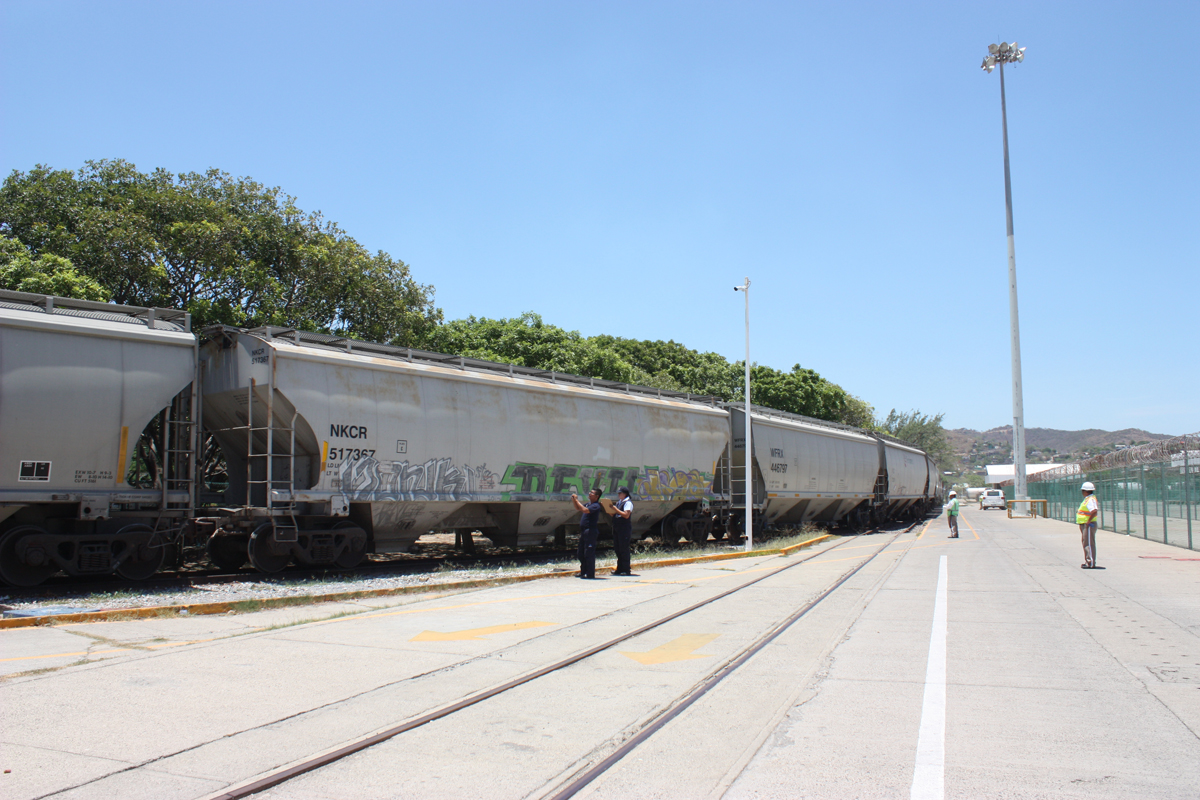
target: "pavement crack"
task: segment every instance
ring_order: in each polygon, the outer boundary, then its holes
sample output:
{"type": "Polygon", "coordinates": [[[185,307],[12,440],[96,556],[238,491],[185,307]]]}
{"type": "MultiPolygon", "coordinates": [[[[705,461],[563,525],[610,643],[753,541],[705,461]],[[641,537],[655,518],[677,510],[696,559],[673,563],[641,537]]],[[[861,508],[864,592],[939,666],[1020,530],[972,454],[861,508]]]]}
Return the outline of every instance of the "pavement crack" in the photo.
{"type": "Polygon", "coordinates": [[[153,652],[152,648],[145,645],[120,641],[118,640],[96,634],[88,633],[84,631],[65,628],[60,628],[63,632],[85,638],[93,643],[89,647],[89,653],[92,647],[99,646],[105,646],[117,649],[128,649],[149,652],[153,652]]]}

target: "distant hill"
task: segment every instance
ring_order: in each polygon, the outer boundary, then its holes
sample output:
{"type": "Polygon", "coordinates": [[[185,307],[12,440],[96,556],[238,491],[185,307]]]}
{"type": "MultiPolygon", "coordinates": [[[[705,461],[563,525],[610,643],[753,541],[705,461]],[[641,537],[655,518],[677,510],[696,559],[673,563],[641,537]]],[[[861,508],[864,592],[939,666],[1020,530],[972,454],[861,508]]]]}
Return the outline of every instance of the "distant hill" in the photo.
{"type": "MultiPolygon", "coordinates": [[[[1026,428],[1025,435],[1028,460],[1034,463],[1069,462],[1102,452],[1172,438],[1172,435],[1153,433],[1139,429],[1126,429],[1115,431],[1092,429],[1073,431],[1042,428],[1026,428]]],[[[961,459],[965,469],[990,464],[1012,464],[1012,426],[1003,426],[984,431],[961,428],[947,431],[947,438],[954,452],[961,459]]]]}

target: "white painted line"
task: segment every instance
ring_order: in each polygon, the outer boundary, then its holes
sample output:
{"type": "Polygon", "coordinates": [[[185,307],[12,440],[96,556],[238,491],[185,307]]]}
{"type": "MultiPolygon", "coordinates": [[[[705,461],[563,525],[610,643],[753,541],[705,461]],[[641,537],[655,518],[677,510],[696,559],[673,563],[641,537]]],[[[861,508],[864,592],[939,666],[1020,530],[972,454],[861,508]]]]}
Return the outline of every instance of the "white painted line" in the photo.
{"type": "Polygon", "coordinates": [[[946,711],[947,600],[947,555],[942,555],[940,559],[933,620],[918,741],[911,800],[944,800],[945,725],[946,711]]]}

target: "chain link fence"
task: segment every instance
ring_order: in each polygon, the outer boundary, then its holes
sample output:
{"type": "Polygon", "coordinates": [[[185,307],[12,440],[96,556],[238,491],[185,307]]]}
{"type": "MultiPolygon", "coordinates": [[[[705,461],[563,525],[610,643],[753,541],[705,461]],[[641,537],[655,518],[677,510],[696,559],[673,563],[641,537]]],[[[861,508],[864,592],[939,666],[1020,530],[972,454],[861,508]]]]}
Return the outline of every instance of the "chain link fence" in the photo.
{"type": "MultiPolygon", "coordinates": [[[[1200,549],[1200,432],[1105,454],[1077,463],[1069,464],[1028,476],[1028,489],[1030,498],[1046,500],[1048,517],[1072,523],[1082,498],[1080,486],[1085,480],[1094,483],[1100,507],[1100,527],[1106,530],[1136,536],[1190,549],[1200,549]]],[[[1007,498],[1012,499],[1014,489],[1011,481],[1002,485],[1007,498]]]]}

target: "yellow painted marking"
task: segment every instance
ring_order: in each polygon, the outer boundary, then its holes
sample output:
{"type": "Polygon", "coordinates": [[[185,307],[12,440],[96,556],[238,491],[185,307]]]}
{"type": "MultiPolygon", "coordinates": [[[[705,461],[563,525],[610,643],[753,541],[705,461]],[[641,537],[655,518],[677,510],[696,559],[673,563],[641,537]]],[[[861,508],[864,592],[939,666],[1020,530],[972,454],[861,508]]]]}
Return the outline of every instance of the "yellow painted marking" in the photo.
{"type": "Polygon", "coordinates": [[[192,644],[214,641],[216,639],[202,639],[198,640],[152,644],[136,648],[129,647],[90,651],[71,652],[7,658],[0,659],[0,662],[8,662],[66,657],[77,657],[103,655],[124,652],[134,652],[138,650],[157,650],[165,648],[182,646],[192,644]]]}
{"type": "Polygon", "coordinates": [[[503,633],[531,628],[555,625],[557,623],[537,621],[499,625],[453,632],[445,632],[425,631],[413,637],[410,641],[448,641],[479,640],[488,635],[503,633]]]}
{"type": "Polygon", "coordinates": [[[574,596],[578,595],[614,591],[622,588],[627,584],[619,584],[614,586],[595,589],[581,590],[572,592],[554,593],[506,598],[426,608],[413,608],[334,618],[310,623],[312,625],[320,625],[349,622],[393,616],[451,610],[457,610],[467,608],[527,600],[574,596]]]}
{"type": "Polygon", "coordinates": [[[644,665],[653,665],[693,659],[713,657],[705,654],[694,654],[695,650],[702,648],[717,638],[720,634],[686,634],[672,641],[644,653],[640,653],[621,651],[622,654],[644,665]]]}
{"type": "Polygon", "coordinates": [[[128,441],[128,426],[122,426],[119,441],[119,447],[117,471],[117,484],[124,483],[126,472],[126,460],[128,441]]]}
{"type": "MultiPolygon", "coordinates": [[[[0,662],[6,662],[30,660],[64,657],[77,657],[89,655],[87,652],[69,652],[65,653],[58,653],[32,656],[18,657],[0,659],[0,662]]],[[[96,655],[109,652],[119,652],[115,650],[97,651],[96,655]]]]}
{"type": "Polygon", "coordinates": [[[327,459],[328,457],[329,445],[328,441],[323,441],[322,445],[321,466],[321,471],[325,471],[327,459]]]}
{"type": "Polygon", "coordinates": [[[922,538],[932,523],[932,519],[927,521],[925,525],[922,529],[920,533],[914,540],[918,540],[922,538]]]}
{"type": "Polygon", "coordinates": [[[979,540],[980,538],[978,534],[968,521],[964,517],[962,521],[965,522],[973,534],[976,540],[979,540]]]}

